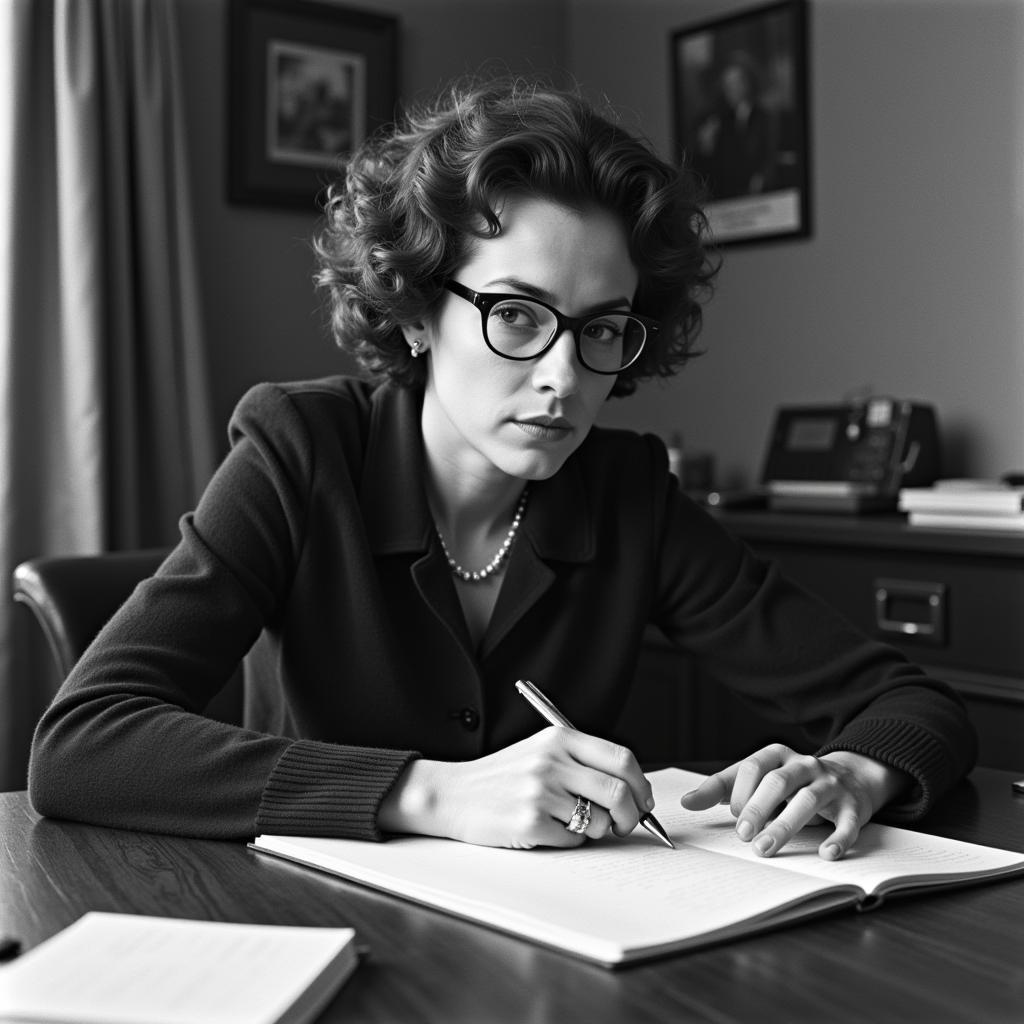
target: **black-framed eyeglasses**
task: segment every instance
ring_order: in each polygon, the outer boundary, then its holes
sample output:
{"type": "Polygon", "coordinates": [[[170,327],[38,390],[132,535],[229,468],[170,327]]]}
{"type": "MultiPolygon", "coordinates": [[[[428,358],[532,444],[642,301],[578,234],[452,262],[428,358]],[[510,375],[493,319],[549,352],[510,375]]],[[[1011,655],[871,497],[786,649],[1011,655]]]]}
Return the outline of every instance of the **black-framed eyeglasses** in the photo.
{"type": "Polygon", "coordinates": [[[541,357],[565,330],[572,331],[578,361],[587,369],[600,374],[617,374],[629,367],[639,358],[648,337],[656,336],[660,326],[656,321],[625,311],[613,309],[595,312],[582,317],[570,317],[544,302],[518,294],[477,292],[449,279],[444,287],[479,308],[485,342],[495,354],[510,360],[531,360],[541,357]]]}

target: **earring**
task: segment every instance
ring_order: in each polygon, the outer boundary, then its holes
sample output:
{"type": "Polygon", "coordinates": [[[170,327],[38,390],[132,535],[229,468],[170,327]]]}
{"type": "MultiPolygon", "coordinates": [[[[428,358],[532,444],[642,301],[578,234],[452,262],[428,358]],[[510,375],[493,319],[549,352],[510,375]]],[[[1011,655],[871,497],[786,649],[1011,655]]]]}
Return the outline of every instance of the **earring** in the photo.
{"type": "Polygon", "coordinates": [[[413,358],[417,358],[423,350],[423,344],[421,339],[417,338],[413,342],[410,348],[410,352],[413,358]]]}

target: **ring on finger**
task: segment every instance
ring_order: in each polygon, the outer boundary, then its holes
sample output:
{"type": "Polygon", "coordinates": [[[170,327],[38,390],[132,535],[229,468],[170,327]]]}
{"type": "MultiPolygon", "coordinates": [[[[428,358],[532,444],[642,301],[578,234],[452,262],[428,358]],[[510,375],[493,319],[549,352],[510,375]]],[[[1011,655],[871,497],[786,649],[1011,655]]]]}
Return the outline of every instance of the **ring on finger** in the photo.
{"type": "Polygon", "coordinates": [[[572,833],[581,834],[585,833],[591,818],[591,804],[589,800],[578,795],[576,805],[571,817],[565,828],[572,833]]]}

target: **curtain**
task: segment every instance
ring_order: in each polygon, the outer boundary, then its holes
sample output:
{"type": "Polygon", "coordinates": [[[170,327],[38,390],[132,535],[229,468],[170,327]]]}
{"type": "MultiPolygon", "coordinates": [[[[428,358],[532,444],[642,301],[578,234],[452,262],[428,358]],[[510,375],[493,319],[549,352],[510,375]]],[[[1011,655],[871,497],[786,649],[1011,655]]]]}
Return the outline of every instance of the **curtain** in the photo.
{"type": "Polygon", "coordinates": [[[0,7],[0,335],[0,570],[6,594],[0,605],[0,790],[23,787],[32,727],[56,684],[27,612],[10,601],[10,573],[20,561],[41,554],[90,552],[174,543],[178,516],[193,504],[212,470],[215,452],[203,350],[173,0],[3,0],[0,7]]]}

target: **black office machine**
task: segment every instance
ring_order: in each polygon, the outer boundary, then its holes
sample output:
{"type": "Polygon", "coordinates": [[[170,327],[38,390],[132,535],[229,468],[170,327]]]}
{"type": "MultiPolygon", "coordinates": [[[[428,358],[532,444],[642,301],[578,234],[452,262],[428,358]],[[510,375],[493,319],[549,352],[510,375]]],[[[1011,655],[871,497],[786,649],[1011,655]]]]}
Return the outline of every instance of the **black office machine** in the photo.
{"type": "Polygon", "coordinates": [[[931,405],[883,397],[874,397],[849,405],[782,407],[777,413],[770,437],[761,481],[770,508],[781,510],[855,513],[896,510],[901,486],[929,486],[940,476],[941,454],[936,415],[931,405]]]}

